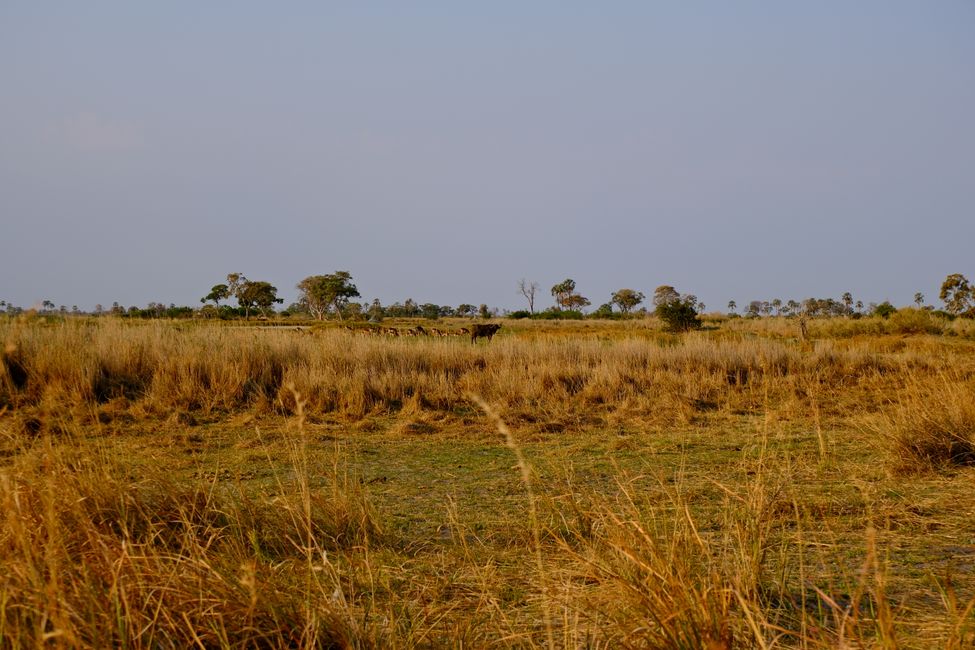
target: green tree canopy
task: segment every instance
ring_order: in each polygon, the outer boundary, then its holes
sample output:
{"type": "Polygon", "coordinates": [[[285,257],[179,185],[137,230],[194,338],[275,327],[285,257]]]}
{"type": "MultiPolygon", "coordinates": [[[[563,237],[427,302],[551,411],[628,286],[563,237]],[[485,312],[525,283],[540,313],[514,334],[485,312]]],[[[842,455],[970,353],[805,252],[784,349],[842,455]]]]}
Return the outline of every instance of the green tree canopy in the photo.
{"type": "Polygon", "coordinates": [[[230,289],[227,284],[217,284],[212,287],[210,291],[205,297],[201,298],[201,303],[212,302],[219,307],[219,301],[228,299],[231,295],[230,289]]]}
{"type": "Polygon", "coordinates": [[[361,296],[355,285],[351,282],[352,276],[348,271],[337,271],[333,274],[310,276],[298,283],[297,287],[301,294],[301,300],[316,319],[323,320],[330,310],[334,310],[340,320],[343,319],[343,310],[348,304],[350,299],[361,296]]]}
{"type": "Polygon", "coordinates": [[[622,313],[627,314],[645,300],[645,295],[641,292],[630,289],[624,288],[612,294],[611,303],[616,304],[622,313]]]}
{"type": "Polygon", "coordinates": [[[654,301],[655,307],[655,315],[667,324],[667,329],[674,332],[681,332],[701,328],[701,322],[698,316],[698,299],[692,295],[681,295],[672,286],[664,285],[655,289],[654,301]]]}
{"type": "Polygon", "coordinates": [[[274,303],[282,303],[283,299],[277,297],[277,288],[265,281],[248,281],[242,286],[238,300],[243,302],[243,306],[248,314],[251,307],[257,307],[265,315],[272,307],[274,303]]]}
{"type": "Polygon", "coordinates": [[[947,276],[941,287],[939,297],[944,302],[946,311],[952,314],[974,316],[975,312],[975,290],[963,274],[952,274],[947,276]]]}

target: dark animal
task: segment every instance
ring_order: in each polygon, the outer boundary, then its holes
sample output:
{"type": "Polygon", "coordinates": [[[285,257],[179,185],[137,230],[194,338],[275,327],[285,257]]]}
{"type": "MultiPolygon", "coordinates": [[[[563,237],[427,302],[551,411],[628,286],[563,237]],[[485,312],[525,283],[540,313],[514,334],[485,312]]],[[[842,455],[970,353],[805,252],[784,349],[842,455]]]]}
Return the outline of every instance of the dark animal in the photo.
{"type": "Polygon", "coordinates": [[[26,386],[28,378],[28,373],[25,367],[17,355],[13,346],[9,345],[6,350],[0,352],[0,371],[5,369],[12,383],[18,390],[22,390],[26,386]]]}
{"type": "Polygon", "coordinates": [[[477,338],[484,337],[490,341],[497,332],[502,326],[501,324],[472,324],[470,330],[472,343],[476,343],[477,338]]]}

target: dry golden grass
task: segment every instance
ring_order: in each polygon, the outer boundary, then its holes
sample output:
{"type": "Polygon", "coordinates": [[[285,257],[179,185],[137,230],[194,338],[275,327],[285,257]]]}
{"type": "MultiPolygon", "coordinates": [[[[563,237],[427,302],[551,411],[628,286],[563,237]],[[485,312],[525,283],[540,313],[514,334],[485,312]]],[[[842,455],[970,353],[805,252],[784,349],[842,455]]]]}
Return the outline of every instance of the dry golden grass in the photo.
{"type": "Polygon", "coordinates": [[[813,341],[799,342],[789,321],[727,321],[686,337],[664,334],[653,321],[507,324],[491,344],[455,339],[385,339],[326,328],[308,332],[182,324],[71,320],[60,324],[0,322],[3,361],[0,382],[0,637],[7,648],[46,642],[73,647],[586,647],[693,648],[972,647],[975,641],[975,495],[970,447],[975,443],[975,349],[958,320],[931,336],[907,315],[893,326],[861,321],[812,322],[813,341]],[[477,395],[500,420],[488,418],[470,395],[477,395]]]}

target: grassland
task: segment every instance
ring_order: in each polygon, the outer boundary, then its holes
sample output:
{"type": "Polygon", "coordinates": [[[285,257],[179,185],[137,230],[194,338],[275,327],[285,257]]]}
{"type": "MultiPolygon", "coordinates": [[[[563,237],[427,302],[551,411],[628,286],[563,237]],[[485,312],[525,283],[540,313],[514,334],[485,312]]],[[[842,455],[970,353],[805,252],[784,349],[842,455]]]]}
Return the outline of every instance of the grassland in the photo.
{"type": "Polygon", "coordinates": [[[718,321],[700,333],[665,334],[654,321],[507,323],[491,344],[456,338],[386,339],[326,327],[305,331],[81,319],[52,323],[27,319],[0,322],[4,364],[0,377],[0,642],[4,647],[301,647],[966,648],[975,645],[975,336],[964,320],[946,325],[907,311],[892,319],[811,321],[810,340],[800,341],[792,320],[718,321]]]}

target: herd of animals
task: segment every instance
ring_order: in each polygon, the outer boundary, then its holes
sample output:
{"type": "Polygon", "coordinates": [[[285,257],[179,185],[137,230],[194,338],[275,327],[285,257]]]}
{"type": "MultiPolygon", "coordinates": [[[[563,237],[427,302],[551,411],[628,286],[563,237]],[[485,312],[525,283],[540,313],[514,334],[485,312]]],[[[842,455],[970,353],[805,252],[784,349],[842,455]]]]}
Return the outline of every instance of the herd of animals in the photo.
{"type": "Polygon", "coordinates": [[[441,337],[451,337],[470,336],[473,344],[479,338],[486,338],[489,342],[502,326],[501,324],[472,324],[471,326],[454,330],[446,330],[435,328],[425,328],[419,325],[412,328],[402,329],[391,327],[361,327],[345,326],[345,329],[356,334],[377,336],[406,337],[432,336],[441,337]]]}

